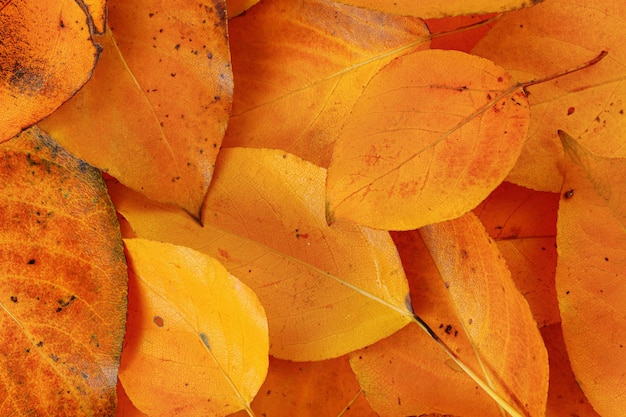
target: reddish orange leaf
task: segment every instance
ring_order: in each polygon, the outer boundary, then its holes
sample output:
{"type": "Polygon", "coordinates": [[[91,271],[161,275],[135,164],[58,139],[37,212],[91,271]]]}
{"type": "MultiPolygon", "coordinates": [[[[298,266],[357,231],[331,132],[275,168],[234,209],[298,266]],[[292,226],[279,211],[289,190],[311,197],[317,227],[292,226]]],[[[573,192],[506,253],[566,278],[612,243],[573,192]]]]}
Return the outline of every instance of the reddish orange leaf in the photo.
{"type": "Polygon", "coordinates": [[[456,0],[452,1],[448,0],[421,1],[409,0],[338,0],[342,3],[349,4],[357,6],[381,11],[392,14],[416,16],[422,18],[439,18],[443,17],[497,12],[499,13],[531,6],[544,0],[456,0]]]}
{"type": "Polygon", "coordinates": [[[323,194],[325,170],[279,150],[235,148],[221,150],[213,182],[204,205],[202,228],[182,211],[151,202],[121,187],[112,187],[111,192],[117,208],[130,223],[138,236],[188,246],[215,257],[257,293],[268,315],[272,355],[285,359],[305,361],[336,357],[365,346],[391,334],[408,323],[412,316],[406,304],[408,287],[396,249],[387,232],[373,230],[341,220],[329,227],[325,222],[323,194]]]}
{"type": "Polygon", "coordinates": [[[482,15],[460,16],[427,20],[426,23],[431,33],[435,34],[444,33],[447,35],[434,37],[431,42],[430,49],[446,49],[457,50],[469,53],[475,45],[489,30],[493,23],[489,24],[479,24],[497,16],[494,14],[486,14],[482,15]],[[468,29],[456,31],[461,28],[468,28],[468,29]],[[471,26],[475,26],[470,29],[471,26]]]}
{"type": "Polygon", "coordinates": [[[72,152],[109,173],[125,184],[157,201],[177,204],[195,216],[199,216],[200,207],[212,175],[214,162],[225,130],[232,98],[232,77],[230,68],[224,5],[219,0],[212,6],[182,1],[110,1],[108,5],[110,32],[97,40],[105,47],[93,77],[81,92],[41,125],[72,152]]]}
{"type": "Polygon", "coordinates": [[[473,53],[486,57],[507,69],[520,81],[542,78],[579,65],[590,60],[602,51],[608,51],[607,58],[587,69],[529,88],[532,114],[528,141],[507,180],[535,189],[559,192],[563,179],[563,151],[556,130],[565,130],[593,152],[603,156],[626,157],[623,135],[626,124],[626,82],[626,49],[624,45],[624,22],[626,18],[625,2],[619,1],[587,0],[555,0],[541,3],[536,6],[503,16],[481,42],[474,48],[473,53]]]}
{"type": "Polygon", "coordinates": [[[128,326],[120,368],[120,380],[127,394],[137,409],[151,416],[218,416],[249,408],[249,404],[264,380],[267,372],[269,347],[266,316],[255,294],[214,259],[188,248],[140,239],[126,239],[125,243],[130,272],[128,326]]]}
{"type": "Polygon", "coordinates": [[[71,156],[37,128],[33,128],[0,146],[0,182],[2,186],[0,205],[2,283],[0,287],[0,303],[2,315],[0,359],[0,370],[3,386],[0,396],[0,415],[70,415],[109,416],[114,413],[117,371],[125,326],[126,308],[126,268],[117,221],[103,181],[98,171],[71,156]]]}
{"type": "MultiPolygon", "coordinates": [[[[429,226],[421,230],[426,246],[414,232],[397,241],[411,281],[413,301],[417,314],[429,323],[437,335],[467,364],[486,380],[520,415],[543,416],[548,388],[548,365],[546,351],[528,306],[511,279],[503,259],[475,216],[469,214],[456,220],[429,226]]],[[[400,416],[436,413],[469,416],[502,416],[497,405],[462,372],[425,333],[413,325],[376,344],[350,355],[352,366],[373,408],[383,416],[400,416]],[[422,375],[417,381],[415,375],[422,375]]]]}
{"type": "Polygon", "coordinates": [[[115,417],[148,417],[147,415],[139,411],[133,404],[124,390],[122,384],[118,380],[117,389],[117,407],[115,413],[115,417]]]}
{"type": "MultiPolygon", "coordinates": [[[[37,122],[52,112],[73,95],[87,81],[98,58],[99,50],[92,40],[90,34],[93,29],[89,26],[90,18],[75,0],[53,0],[49,1],[29,0],[14,0],[0,3],[0,102],[2,106],[0,113],[0,142],[11,138],[25,128],[37,122]]],[[[103,7],[103,1],[98,1],[99,5],[94,5],[94,11],[103,7]]]]}
{"type": "MultiPolygon", "coordinates": [[[[348,358],[344,356],[339,358],[313,362],[293,362],[270,358],[270,366],[268,376],[252,404],[252,409],[257,416],[287,416],[310,417],[328,416],[355,417],[378,417],[366,400],[357,382],[349,364],[348,358]]],[[[241,412],[231,417],[247,417],[246,413],[241,412]]]]}
{"type": "Polygon", "coordinates": [[[347,120],[334,148],[327,179],[328,219],[348,219],[367,226],[389,230],[407,230],[457,217],[474,208],[502,181],[514,164],[524,143],[529,115],[526,98],[506,72],[489,61],[456,51],[429,50],[406,55],[395,60],[384,68],[372,79],[347,120]]]}
{"type": "Polygon", "coordinates": [[[258,0],[226,0],[226,6],[228,18],[230,19],[239,15],[243,13],[248,9],[260,1],[258,0]]]}
{"type": "Polygon", "coordinates": [[[326,0],[310,0],[296,4],[291,0],[264,0],[240,18],[233,20],[230,25],[234,75],[237,85],[233,102],[233,112],[224,143],[228,147],[240,146],[282,149],[324,167],[328,165],[333,143],[338,136],[345,119],[368,82],[381,67],[403,51],[428,47],[428,33],[423,21],[413,18],[395,17],[342,5],[326,0]]]}
{"type": "Polygon", "coordinates": [[[570,363],[563,338],[560,324],[557,323],[540,329],[548,351],[550,362],[550,385],[548,395],[548,400],[546,413],[546,417],[601,417],[593,409],[582,392],[575,379],[570,363]]]}
{"type": "Polygon", "coordinates": [[[626,160],[622,158],[606,158],[590,153],[565,133],[560,133],[566,153],[565,180],[559,208],[557,228],[558,258],[556,280],[556,287],[562,319],[563,335],[576,379],[596,411],[604,417],[622,416],[626,405],[626,383],[624,377],[626,366],[626,318],[624,307],[626,296],[626,198],[623,186],[626,182],[626,160]]]}

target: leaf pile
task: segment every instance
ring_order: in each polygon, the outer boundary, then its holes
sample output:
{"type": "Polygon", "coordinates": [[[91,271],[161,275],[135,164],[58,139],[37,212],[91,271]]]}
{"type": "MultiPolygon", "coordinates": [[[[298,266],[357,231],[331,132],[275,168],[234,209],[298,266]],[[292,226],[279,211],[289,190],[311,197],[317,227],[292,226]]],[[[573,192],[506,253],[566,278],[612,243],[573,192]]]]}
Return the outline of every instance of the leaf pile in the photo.
{"type": "Polygon", "coordinates": [[[426,2],[349,0],[71,1],[0,0],[0,130],[1,306],[2,415],[169,416],[409,416],[619,417],[626,408],[626,220],[624,114],[626,106],[626,8],[619,0],[426,2]]]}

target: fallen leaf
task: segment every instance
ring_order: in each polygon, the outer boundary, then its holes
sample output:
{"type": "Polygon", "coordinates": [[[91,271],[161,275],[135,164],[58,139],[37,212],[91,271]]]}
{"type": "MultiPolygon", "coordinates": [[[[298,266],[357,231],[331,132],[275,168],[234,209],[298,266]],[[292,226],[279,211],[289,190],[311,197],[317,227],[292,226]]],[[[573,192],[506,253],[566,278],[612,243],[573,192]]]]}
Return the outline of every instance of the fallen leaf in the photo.
{"type": "Polygon", "coordinates": [[[0,306],[2,315],[0,361],[3,389],[0,395],[0,415],[68,415],[111,416],[115,408],[115,388],[126,315],[126,267],[117,221],[100,172],[71,156],[35,126],[0,146],[0,183],[2,187],[0,202],[2,284],[0,288],[0,306]]]}
{"type": "Polygon", "coordinates": [[[347,219],[371,227],[389,230],[408,230],[458,217],[475,207],[502,181],[514,164],[523,145],[529,116],[526,97],[505,71],[487,60],[457,51],[428,50],[409,54],[392,61],[373,78],[357,102],[334,147],[327,180],[328,219],[347,219]]]}
{"type": "MultiPolygon", "coordinates": [[[[99,49],[90,36],[91,29],[89,25],[91,19],[76,1],[70,0],[39,1],[35,0],[14,0],[3,3],[0,7],[0,81],[0,100],[2,107],[0,114],[0,142],[10,139],[22,130],[35,123],[51,113],[72,96],[89,78],[98,58],[99,49]]],[[[103,7],[103,1],[97,1],[93,10],[103,7]]]]}
{"type": "Polygon", "coordinates": [[[508,177],[509,181],[534,189],[559,192],[563,179],[563,150],[556,132],[558,128],[568,132],[594,153],[605,156],[626,157],[623,134],[626,124],[626,82],[626,50],[624,46],[626,7],[622,1],[580,0],[550,0],[531,8],[503,16],[473,50],[473,53],[490,59],[507,69],[517,79],[523,81],[545,77],[578,66],[596,56],[602,51],[608,51],[607,57],[590,68],[528,88],[532,112],[528,140],[514,169],[508,177]]]}
{"type": "MultiPolygon", "coordinates": [[[[426,227],[417,232],[394,234],[410,281],[413,305],[417,314],[430,324],[432,331],[514,408],[524,416],[544,416],[548,386],[548,357],[527,303],[517,290],[495,244],[489,238],[477,218],[470,213],[458,219],[426,227]]],[[[411,325],[374,345],[351,354],[351,364],[370,403],[379,414],[390,417],[434,413],[481,417],[502,415],[497,405],[417,326],[411,325]]]]}
{"type": "Polygon", "coordinates": [[[242,14],[248,10],[251,7],[259,2],[259,0],[226,0],[227,15],[229,19],[233,18],[242,14]]]}
{"type": "Polygon", "coordinates": [[[128,330],[125,340],[119,376],[126,393],[138,410],[150,416],[221,416],[243,409],[249,409],[249,405],[265,378],[268,366],[268,338],[267,321],[263,308],[254,293],[226,270],[217,260],[188,248],[140,239],[126,239],[125,244],[129,267],[129,307],[128,330]]]}
{"type": "Polygon", "coordinates": [[[488,1],[482,0],[459,0],[451,1],[447,0],[427,1],[403,0],[339,0],[339,2],[365,8],[382,11],[383,12],[393,14],[414,16],[422,18],[440,18],[444,17],[474,14],[495,13],[501,13],[531,6],[544,0],[492,0],[488,1]]]}
{"type": "Polygon", "coordinates": [[[202,228],[182,211],[153,203],[121,187],[111,187],[110,192],[118,210],[129,221],[137,236],[190,247],[213,256],[256,292],[268,315],[272,356],[300,361],[325,359],[340,356],[388,336],[409,322],[411,315],[406,304],[408,288],[397,251],[387,232],[372,230],[343,220],[329,226],[325,222],[323,193],[325,170],[294,156],[278,150],[237,148],[221,150],[216,172],[204,206],[202,228]]]}
{"type": "Polygon", "coordinates": [[[626,311],[624,307],[626,268],[626,201],[623,185],[626,181],[626,161],[622,158],[605,158],[591,153],[574,140],[566,133],[560,132],[565,150],[565,177],[558,215],[557,232],[558,258],[556,276],[556,288],[562,320],[563,336],[576,379],[596,411],[604,417],[622,416],[626,402],[626,311]]]}
{"type": "MultiPolygon", "coordinates": [[[[355,378],[346,355],[338,358],[313,362],[294,362],[281,360],[271,357],[268,376],[252,404],[252,409],[257,416],[292,416],[307,417],[330,416],[353,417],[378,417],[367,402],[355,378]]],[[[241,412],[230,417],[247,417],[246,413],[241,412]]]]}
{"type": "Polygon", "coordinates": [[[224,4],[218,0],[211,6],[182,1],[144,1],[109,1],[108,8],[110,31],[97,40],[105,47],[92,79],[76,96],[41,124],[70,151],[107,172],[128,186],[158,201],[176,204],[197,217],[212,175],[215,159],[225,131],[231,104],[232,82],[224,4]]]}
{"type": "Polygon", "coordinates": [[[115,417],[148,417],[147,415],[138,410],[133,404],[126,393],[122,385],[118,379],[117,390],[117,407],[115,411],[115,417]]]}
{"type": "Polygon", "coordinates": [[[563,338],[560,324],[556,323],[542,328],[541,332],[548,351],[550,366],[550,387],[549,387],[546,417],[600,417],[600,415],[593,410],[577,383],[573,374],[563,338]]]}
{"type": "Polygon", "coordinates": [[[311,0],[304,2],[294,2],[290,0],[264,0],[243,16],[231,22],[230,31],[234,77],[236,84],[232,115],[223,146],[235,146],[282,149],[324,167],[328,166],[332,145],[338,136],[345,119],[372,76],[394,57],[407,50],[428,48],[429,36],[424,23],[419,19],[390,16],[339,4],[326,0],[311,0]]]}

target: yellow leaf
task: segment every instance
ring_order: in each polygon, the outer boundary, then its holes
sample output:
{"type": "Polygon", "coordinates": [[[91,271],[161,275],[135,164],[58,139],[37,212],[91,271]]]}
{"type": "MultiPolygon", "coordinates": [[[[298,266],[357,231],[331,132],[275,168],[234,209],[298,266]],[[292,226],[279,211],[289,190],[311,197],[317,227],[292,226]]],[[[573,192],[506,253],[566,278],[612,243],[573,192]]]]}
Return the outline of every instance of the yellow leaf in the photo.
{"type": "Polygon", "coordinates": [[[550,0],[531,8],[503,16],[480,43],[473,49],[473,53],[489,58],[506,69],[520,81],[549,76],[588,61],[602,51],[608,51],[607,57],[588,69],[528,88],[532,114],[528,140],[508,180],[533,189],[559,192],[563,179],[563,150],[556,132],[558,128],[568,132],[594,153],[614,157],[626,157],[626,149],[623,145],[623,133],[626,126],[626,84],[626,49],[624,45],[626,10],[622,1],[583,0],[550,0]]]}
{"type": "Polygon", "coordinates": [[[560,132],[565,150],[565,177],[558,215],[557,232],[558,257],[556,287],[562,319],[563,335],[576,379],[596,411],[604,417],[622,416],[626,405],[626,383],[624,377],[626,366],[626,318],[624,304],[626,297],[626,200],[623,186],[626,182],[626,160],[622,158],[607,158],[594,155],[580,145],[564,132],[560,132]]]}
{"type": "Polygon", "coordinates": [[[40,125],[74,154],[109,173],[128,186],[158,201],[176,204],[197,217],[213,171],[213,165],[225,131],[232,98],[232,76],[230,67],[225,15],[222,2],[217,1],[215,7],[203,6],[185,1],[117,1],[108,2],[109,32],[97,40],[105,47],[91,81],[71,100],[40,125]]]}
{"type": "Polygon", "coordinates": [[[223,146],[264,147],[284,150],[324,167],[328,166],[332,145],[358,97],[377,70],[401,53],[417,48],[427,48],[429,40],[428,32],[423,22],[417,19],[391,16],[334,3],[329,0],[309,0],[295,3],[291,0],[264,0],[243,16],[232,21],[229,29],[232,48],[233,71],[237,85],[233,101],[233,111],[223,146]]]}
{"type": "MultiPolygon", "coordinates": [[[[504,261],[477,218],[470,213],[458,219],[426,227],[417,232],[410,232],[397,240],[410,280],[413,303],[417,314],[431,325],[433,332],[515,409],[523,416],[544,416],[548,386],[548,360],[545,348],[527,303],[517,290],[504,261]]],[[[351,364],[368,399],[377,413],[388,417],[437,413],[473,417],[502,416],[498,406],[463,373],[424,332],[411,325],[387,339],[367,348],[351,354],[351,364]]]]}
{"type": "Polygon", "coordinates": [[[127,219],[138,236],[187,246],[215,257],[257,293],[268,315],[272,355],[285,359],[304,361],[336,357],[365,346],[391,334],[408,323],[412,316],[406,304],[408,288],[400,260],[394,245],[387,232],[373,230],[341,220],[329,227],[325,222],[323,194],[325,170],[279,150],[235,148],[221,150],[213,182],[204,205],[202,228],[182,211],[156,204],[118,186],[111,189],[112,197],[119,212],[127,219]]]}
{"type": "Polygon", "coordinates": [[[100,172],[71,156],[37,128],[32,128],[0,146],[0,242],[0,264],[2,268],[0,291],[1,340],[0,373],[3,388],[0,392],[0,416],[48,415],[67,415],[106,416],[114,414],[117,373],[126,317],[126,267],[117,221],[100,172]]]}
{"type": "Polygon", "coordinates": [[[422,18],[440,18],[450,16],[491,13],[495,12],[500,13],[517,9],[531,6],[544,0],[435,0],[427,1],[405,0],[339,0],[339,2],[352,5],[381,11],[392,14],[416,16],[422,18]]]}
{"type": "MultiPolygon", "coordinates": [[[[87,16],[79,3],[73,0],[13,0],[0,4],[0,104],[0,142],[10,139],[22,130],[48,115],[74,94],[89,78],[98,58],[99,50],[89,35],[91,16],[87,16]]],[[[101,5],[94,7],[97,11],[101,5]]]]}
{"type": "Polygon", "coordinates": [[[348,219],[367,226],[389,230],[407,230],[458,217],[475,207],[502,181],[514,164],[524,143],[529,115],[526,98],[505,71],[487,60],[457,51],[429,50],[406,55],[391,62],[372,79],[347,120],[335,145],[327,179],[328,219],[348,219]]]}
{"type": "Polygon", "coordinates": [[[269,347],[266,316],[255,294],[214,259],[188,248],[140,239],[127,239],[125,242],[130,271],[128,328],[120,368],[120,379],[129,398],[139,410],[151,416],[222,416],[241,409],[249,409],[249,404],[264,380],[267,372],[269,347]]]}

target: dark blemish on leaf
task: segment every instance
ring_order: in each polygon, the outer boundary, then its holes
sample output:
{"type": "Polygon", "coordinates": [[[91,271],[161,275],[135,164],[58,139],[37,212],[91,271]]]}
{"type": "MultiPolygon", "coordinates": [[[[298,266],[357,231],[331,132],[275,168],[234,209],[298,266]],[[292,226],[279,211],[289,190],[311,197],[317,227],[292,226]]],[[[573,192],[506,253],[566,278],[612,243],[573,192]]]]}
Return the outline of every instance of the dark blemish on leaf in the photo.
{"type": "Polygon", "coordinates": [[[448,289],[450,286],[450,282],[448,281],[446,281],[445,284],[446,289],[448,289]]]}
{"type": "Polygon", "coordinates": [[[37,262],[36,261],[35,259],[30,259],[27,263],[27,264],[32,265],[33,265],[37,262]]]}
{"type": "Polygon", "coordinates": [[[42,347],[44,343],[42,342],[44,341],[39,341],[36,345],[36,347],[42,347]]]}
{"type": "Polygon", "coordinates": [[[498,82],[503,82],[503,77],[499,76],[497,79],[498,82]]]}
{"type": "Polygon", "coordinates": [[[624,114],[624,110],[622,108],[619,112],[619,114],[623,115],[624,114]]]}
{"type": "Polygon", "coordinates": [[[606,257],[603,259],[608,262],[610,260],[608,259],[610,258],[606,257]]]}
{"type": "Polygon", "coordinates": [[[569,107],[567,113],[568,116],[574,113],[575,112],[575,108],[573,107],[569,107]]]}
{"type": "Polygon", "coordinates": [[[487,96],[487,100],[492,100],[492,97],[490,93],[488,93],[487,96]]]}
{"type": "Polygon", "coordinates": [[[217,143],[213,143],[212,145],[214,149],[217,148],[217,143]]]}
{"type": "Polygon", "coordinates": [[[455,329],[454,336],[455,337],[457,337],[458,333],[457,329],[456,331],[455,329]]]}
{"type": "Polygon", "coordinates": [[[61,21],[60,19],[59,26],[62,28],[66,27],[65,26],[65,25],[62,19],[61,21]]]}
{"type": "Polygon", "coordinates": [[[205,333],[200,333],[199,335],[202,341],[207,348],[207,349],[211,350],[211,349],[208,338],[205,333]]]}
{"type": "Polygon", "coordinates": [[[174,183],[180,180],[182,178],[179,176],[175,176],[177,177],[173,177],[171,180],[172,183],[174,183]]]}
{"type": "Polygon", "coordinates": [[[287,157],[286,153],[285,155],[284,153],[282,156],[283,159],[286,159],[287,157]]]}
{"type": "Polygon", "coordinates": [[[214,102],[217,102],[221,100],[221,97],[216,95],[215,97],[214,95],[214,102]]]}
{"type": "Polygon", "coordinates": [[[174,47],[174,49],[179,50],[180,46],[180,44],[176,44],[174,47]]]}
{"type": "Polygon", "coordinates": [[[546,247],[541,247],[542,252],[543,251],[546,251],[547,250],[546,247]]]}
{"type": "Polygon", "coordinates": [[[463,249],[462,251],[461,249],[461,256],[464,260],[465,259],[469,256],[468,255],[467,251],[463,249]]]}
{"type": "Polygon", "coordinates": [[[452,328],[452,326],[448,324],[445,328],[445,330],[444,330],[446,334],[451,334],[452,328]]]}
{"type": "Polygon", "coordinates": [[[574,193],[574,189],[570,189],[564,193],[563,196],[565,199],[569,199],[573,197],[574,193]]]}
{"type": "Polygon", "coordinates": [[[147,15],[151,18],[156,14],[154,13],[150,13],[147,15]]]}
{"type": "Polygon", "coordinates": [[[570,293],[570,292],[568,289],[566,292],[566,295],[569,295],[570,293]]]}
{"type": "Polygon", "coordinates": [[[154,324],[158,327],[163,327],[164,325],[164,320],[162,317],[158,316],[154,316],[153,320],[154,324]]]}
{"type": "Polygon", "coordinates": [[[176,77],[176,73],[171,73],[171,75],[170,73],[171,77],[176,77]]]}
{"type": "Polygon", "coordinates": [[[212,52],[208,52],[207,55],[208,59],[210,59],[210,61],[213,57],[213,56],[212,52]]]}
{"type": "Polygon", "coordinates": [[[471,325],[473,324],[473,319],[471,318],[468,320],[468,324],[471,325]]]}
{"type": "Polygon", "coordinates": [[[443,323],[441,323],[438,328],[440,328],[440,329],[444,327],[443,323]]]}
{"type": "Polygon", "coordinates": [[[163,33],[163,29],[161,29],[163,28],[159,29],[159,33],[163,33]]]}
{"type": "Polygon", "coordinates": [[[10,295],[10,299],[13,303],[17,303],[18,301],[18,300],[17,296],[13,295],[11,297],[10,295]]]}

